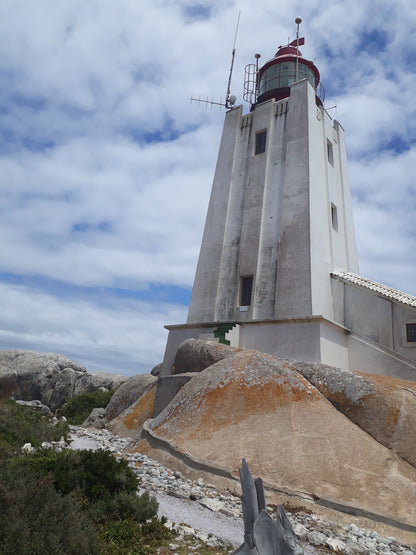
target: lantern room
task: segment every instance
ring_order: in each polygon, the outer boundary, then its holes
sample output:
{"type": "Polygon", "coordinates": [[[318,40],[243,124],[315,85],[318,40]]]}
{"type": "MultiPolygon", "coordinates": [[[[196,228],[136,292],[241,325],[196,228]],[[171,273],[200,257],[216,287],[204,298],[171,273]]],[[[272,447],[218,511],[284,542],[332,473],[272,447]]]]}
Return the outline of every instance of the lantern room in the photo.
{"type": "Polygon", "coordinates": [[[259,69],[258,74],[258,94],[256,103],[260,103],[273,98],[277,100],[290,96],[290,88],[292,84],[303,79],[307,79],[317,92],[317,103],[322,104],[318,94],[318,87],[320,84],[320,75],[316,66],[310,61],[303,58],[301,53],[296,46],[288,45],[289,46],[280,47],[275,56],[259,69]]]}

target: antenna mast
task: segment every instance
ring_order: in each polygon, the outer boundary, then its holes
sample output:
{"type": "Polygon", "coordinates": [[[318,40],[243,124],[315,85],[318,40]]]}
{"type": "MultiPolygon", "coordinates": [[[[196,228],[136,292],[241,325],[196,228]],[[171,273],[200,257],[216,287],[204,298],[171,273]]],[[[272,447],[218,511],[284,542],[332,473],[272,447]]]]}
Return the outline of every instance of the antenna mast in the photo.
{"type": "Polygon", "coordinates": [[[228,81],[226,94],[225,103],[222,103],[222,98],[220,102],[216,102],[212,100],[197,98],[191,97],[191,103],[194,101],[200,103],[210,104],[212,108],[213,105],[223,106],[228,109],[232,108],[236,101],[236,97],[230,94],[231,82],[234,62],[236,50],[235,47],[241,11],[239,11],[238,17],[234,39],[232,54],[231,64],[228,81]]]}
{"type": "Polygon", "coordinates": [[[234,40],[232,52],[232,56],[230,69],[227,90],[226,95],[225,106],[226,108],[230,108],[234,103],[230,102],[230,91],[232,75],[235,56],[236,51],[235,47],[238,30],[241,11],[239,11],[234,40]]]}
{"type": "Polygon", "coordinates": [[[295,22],[297,26],[296,43],[296,65],[295,82],[299,81],[298,80],[298,69],[299,49],[299,26],[301,22],[302,24],[302,18],[300,17],[296,17],[295,22]]]}

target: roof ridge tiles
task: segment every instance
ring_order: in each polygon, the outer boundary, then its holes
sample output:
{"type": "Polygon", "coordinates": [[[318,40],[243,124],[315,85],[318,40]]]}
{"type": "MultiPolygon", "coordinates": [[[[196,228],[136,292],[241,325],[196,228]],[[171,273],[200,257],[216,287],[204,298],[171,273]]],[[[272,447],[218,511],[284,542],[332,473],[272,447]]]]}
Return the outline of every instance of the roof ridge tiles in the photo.
{"type": "Polygon", "coordinates": [[[397,301],[403,304],[416,307],[416,297],[406,293],[402,292],[391,287],[374,281],[370,279],[354,273],[340,269],[336,269],[331,272],[331,276],[338,278],[346,282],[356,284],[381,294],[389,298],[397,301]]]}

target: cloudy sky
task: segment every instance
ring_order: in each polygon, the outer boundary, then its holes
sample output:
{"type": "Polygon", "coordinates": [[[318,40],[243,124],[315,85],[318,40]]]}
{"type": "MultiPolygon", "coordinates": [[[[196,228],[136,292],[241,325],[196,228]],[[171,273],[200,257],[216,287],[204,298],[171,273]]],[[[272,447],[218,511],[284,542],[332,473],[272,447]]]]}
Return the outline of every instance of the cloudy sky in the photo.
{"type": "Polygon", "coordinates": [[[254,53],[261,52],[263,62],[272,57],[278,46],[295,37],[294,17],[303,17],[301,32],[306,38],[303,55],[317,64],[326,90],[326,105],[345,128],[348,145],[349,167],[361,274],[416,296],[416,3],[412,0],[258,0],[45,0],[0,0],[0,349],[21,348],[62,353],[91,369],[131,374],[148,371],[162,359],[166,340],[164,325],[185,322],[225,111],[190,104],[190,94],[219,100],[225,96],[236,21],[241,10],[232,92],[241,104],[245,64],[254,62],[254,53]]]}

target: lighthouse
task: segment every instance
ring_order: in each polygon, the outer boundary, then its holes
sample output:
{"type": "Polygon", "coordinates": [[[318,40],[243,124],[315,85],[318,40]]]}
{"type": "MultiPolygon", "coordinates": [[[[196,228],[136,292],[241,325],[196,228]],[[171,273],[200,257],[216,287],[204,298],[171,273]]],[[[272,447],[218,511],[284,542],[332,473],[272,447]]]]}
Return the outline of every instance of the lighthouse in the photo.
{"type": "Polygon", "coordinates": [[[189,310],[186,324],[166,326],[169,334],[161,376],[168,376],[181,370],[173,367],[176,349],[188,337],[216,340],[237,347],[257,350],[285,358],[325,363],[336,367],[390,375],[416,380],[416,298],[360,276],[359,271],[343,126],[324,108],[319,69],[299,49],[304,43],[298,32],[296,40],[278,49],[272,58],[259,66],[260,55],[256,55],[256,65],[248,66],[245,90],[251,106],[245,114],[242,106],[228,106],[225,119],[189,310]]]}
{"type": "Polygon", "coordinates": [[[344,134],[341,125],[330,117],[317,94],[320,78],[318,68],[293,46],[280,47],[273,58],[263,65],[258,72],[258,95],[248,114],[243,115],[242,106],[227,112],[188,316],[188,324],[204,322],[243,322],[291,318],[306,318],[318,315],[333,319],[330,277],[331,270],[339,267],[358,273],[358,262],[353,224],[350,189],[348,180],[344,134]]]}

